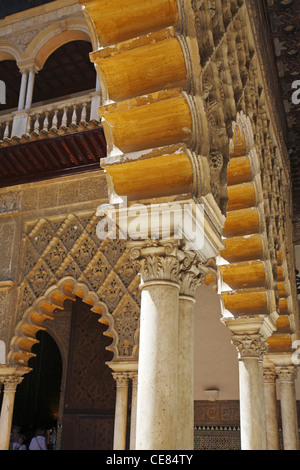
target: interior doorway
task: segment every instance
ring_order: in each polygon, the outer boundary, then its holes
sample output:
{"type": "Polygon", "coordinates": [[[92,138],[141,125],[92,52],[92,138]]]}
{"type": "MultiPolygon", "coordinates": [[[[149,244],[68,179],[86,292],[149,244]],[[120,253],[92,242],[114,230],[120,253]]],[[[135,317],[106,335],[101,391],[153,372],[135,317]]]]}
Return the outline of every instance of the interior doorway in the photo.
{"type": "Polygon", "coordinates": [[[28,366],[32,369],[31,372],[25,375],[23,381],[18,385],[16,393],[13,420],[13,424],[21,427],[21,432],[25,435],[27,444],[34,435],[37,428],[41,427],[47,430],[57,426],[57,422],[61,389],[62,371],[62,358],[58,346],[52,337],[45,331],[39,331],[36,336],[40,343],[33,346],[32,351],[36,356],[29,360],[28,366]]]}
{"type": "Polygon", "coordinates": [[[99,323],[99,315],[90,311],[90,306],[77,299],[72,305],[69,347],[62,417],[61,450],[112,450],[113,442],[115,403],[115,383],[111,373],[112,372],[107,363],[112,360],[114,354],[106,349],[111,344],[112,339],[104,334],[108,326],[99,323]]]}
{"type": "Polygon", "coordinates": [[[115,382],[107,362],[112,361],[113,355],[107,348],[113,340],[104,334],[108,327],[99,322],[99,315],[92,312],[89,305],[85,304],[80,298],[75,301],[66,301],[64,310],[57,313],[49,325],[45,324],[48,331],[38,331],[36,338],[39,342],[31,349],[35,356],[31,358],[28,365],[32,370],[26,375],[16,391],[13,424],[21,427],[21,433],[25,435],[27,445],[34,435],[37,428],[41,427],[47,430],[55,427],[57,439],[56,450],[110,450],[113,446],[114,420],[116,392],[115,382]]]}

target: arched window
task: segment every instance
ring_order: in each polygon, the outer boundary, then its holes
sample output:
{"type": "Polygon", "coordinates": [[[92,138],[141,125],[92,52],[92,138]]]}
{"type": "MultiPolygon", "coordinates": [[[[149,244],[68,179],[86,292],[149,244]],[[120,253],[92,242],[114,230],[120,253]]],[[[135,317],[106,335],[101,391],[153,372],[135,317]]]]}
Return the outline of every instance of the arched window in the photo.
{"type": "Polygon", "coordinates": [[[8,60],[10,59],[0,61],[0,74],[1,80],[4,84],[4,86],[0,84],[0,112],[6,110],[10,109],[14,109],[18,107],[19,93],[20,90],[21,76],[20,72],[15,60],[8,60]],[[3,88],[5,88],[5,99],[3,103],[2,96],[3,88]]]}
{"type": "Polygon", "coordinates": [[[67,96],[87,90],[94,90],[96,83],[96,73],[94,67],[89,58],[89,54],[92,50],[91,42],[80,40],[66,43],[54,51],[47,59],[43,67],[36,75],[33,96],[33,103],[48,101],[67,96]]]}

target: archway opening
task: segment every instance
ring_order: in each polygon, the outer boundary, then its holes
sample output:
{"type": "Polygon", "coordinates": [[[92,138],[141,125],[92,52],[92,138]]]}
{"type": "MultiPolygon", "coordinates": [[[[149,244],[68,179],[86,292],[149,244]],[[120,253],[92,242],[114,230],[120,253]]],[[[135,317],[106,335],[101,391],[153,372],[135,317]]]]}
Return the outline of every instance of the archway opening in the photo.
{"type": "Polygon", "coordinates": [[[55,341],[46,331],[41,330],[37,333],[36,338],[39,342],[33,346],[32,351],[35,355],[28,361],[28,366],[32,369],[30,373],[26,374],[22,382],[18,387],[16,393],[14,412],[13,423],[21,427],[21,432],[25,435],[29,445],[31,437],[35,435],[35,430],[39,427],[46,429],[56,428],[58,416],[62,375],[62,358],[58,347],[55,341]]]}
{"type": "Polygon", "coordinates": [[[96,85],[96,73],[94,67],[89,58],[89,54],[92,50],[91,42],[81,40],[74,40],[66,43],[59,47],[49,56],[41,70],[36,74],[33,95],[33,103],[48,101],[78,93],[88,90],[94,90],[96,85]]]}
{"type": "Polygon", "coordinates": [[[111,450],[113,445],[115,403],[116,395],[115,382],[107,363],[112,360],[113,354],[109,349],[112,338],[107,335],[107,324],[100,323],[99,319],[89,304],[84,303],[81,298],[75,296],[72,300],[66,299],[61,307],[55,310],[53,317],[44,320],[43,329],[37,332],[35,338],[40,343],[32,346],[28,366],[33,370],[25,376],[16,393],[16,405],[12,425],[19,425],[29,441],[38,426],[47,429],[55,427],[57,439],[56,450],[111,450]]]}
{"type": "Polygon", "coordinates": [[[17,109],[18,105],[20,85],[21,81],[21,75],[18,67],[15,60],[8,59],[6,60],[0,60],[0,76],[5,85],[5,100],[0,99],[0,116],[3,111],[14,109],[17,109]]]}
{"type": "Polygon", "coordinates": [[[111,344],[111,338],[104,335],[107,326],[100,323],[95,315],[91,310],[89,305],[85,304],[81,299],[77,298],[71,305],[72,312],[71,317],[67,365],[61,421],[62,430],[60,450],[112,450],[113,438],[115,403],[115,383],[107,363],[112,360],[112,353],[106,349],[111,344]]]}

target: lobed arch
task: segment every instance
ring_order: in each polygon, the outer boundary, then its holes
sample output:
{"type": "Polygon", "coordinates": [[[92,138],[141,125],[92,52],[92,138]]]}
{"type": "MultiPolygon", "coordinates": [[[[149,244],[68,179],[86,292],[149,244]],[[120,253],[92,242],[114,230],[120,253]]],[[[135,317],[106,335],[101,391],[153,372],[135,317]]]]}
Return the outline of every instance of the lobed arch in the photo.
{"type": "Polygon", "coordinates": [[[249,317],[257,315],[268,316],[273,320],[276,329],[267,341],[270,354],[278,352],[285,353],[290,351],[292,347],[292,339],[295,331],[294,323],[289,271],[284,236],[281,229],[275,229],[272,212],[272,208],[265,198],[263,183],[261,175],[261,166],[266,164],[259,156],[254,137],[253,125],[249,117],[240,111],[233,125],[233,136],[230,142],[230,159],[227,172],[228,204],[225,224],[223,234],[225,248],[220,252],[220,256],[217,262],[220,275],[219,289],[221,296],[222,310],[224,321],[230,316],[237,317],[245,315],[249,317]]]}
{"type": "Polygon", "coordinates": [[[74,301],[79,298],[86,304],[90,306],[92,312],[99,315],[98,321],[102,323],[108,327],[104,334],[112,339],[112,343],[107,349],[117,356],[118,352],[117,348],[118,336],[114,326],[114,320],[107,307],[99,298],[97,294],[89,289],[87,285],[77,280],[70,276],[66,276],[47,289],[44,294],[36,299],[33,303],[25,312],[20,322],[16,325],[7,356],[7,363],[11,366],[18,366],[27,367],[29,359],[35,356],[31,351],[34,344],[38,343],[36,336],[38,331],[47,329],[43,326],[46,319],[50,320],[54,319],[56,309],[64,310],[64,302],[68,299],[74,301]]]}

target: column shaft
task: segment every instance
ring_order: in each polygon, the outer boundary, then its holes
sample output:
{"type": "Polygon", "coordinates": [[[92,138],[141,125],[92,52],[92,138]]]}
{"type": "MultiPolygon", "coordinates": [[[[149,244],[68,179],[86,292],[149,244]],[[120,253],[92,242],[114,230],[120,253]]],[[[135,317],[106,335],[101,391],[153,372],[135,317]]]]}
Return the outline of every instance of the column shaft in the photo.
{"type": "Polygon", "coordinates": [[[259,367],[259,392],[261,408],[261,426],[262,446],[262,450],[266,450],[267,446],[266,427],[266,416],[265,405],[264,384],[263,366],[263,362],[262,358],[261,358],[258,363],[259,367]]]}
{"type": "Polygon", "coordinates": [[[135,450],[136,446],[136,425],[137,403],[137,387],[138,375],[137,373],[133,373],[131,374],[132,382],[132,388],[131,409],[131,415],[130,436],[130,450],[135,450]]]}
{"type": "Polygon", "coordinates": [[[265,424],[262,422],[265,416],[263,386],[263,369],[262,365],[263,355],[266,349],[266,340],[272,330],[273,325],[268,319],[246,318],[241,317],[236,319],[227,319],[223,322],[230,328],[233,333],[232,342],[236,347],[239,355],[239,377],[240,411],[241,439],[241,446],[242,450],[264,450],[266,446],[265,424]]]}
{"type": "Polygon", "coordinates": [[[284,450],[299,450],[299,442],[298,423],[296,401],[295,385],[296,369],[295,365],[288,367],[280,367],[276,368],[280,381],[280,390],[281,412],[282,426],[283,432],[284,450]]]}
{"type": "Polygon", "coordinates": [[[127,373],[113,373],[116,383],[116,399],[115,414],[114,437],[114,442],[113,446],[114,450],[126,450],[126,440],[127,418],[128,394],[128,383],[129,381],[127,373]]]}
{"type": "Polygon", "coordinates": [[[193,339],[194,331],[194,299],[182,296],[180,296],[179,307],[179,331],[178,370],[178,425],[177,429],[178,437],[178,448],[186,450],[194,450],[194,343],[193,339]]]}
{"type": "Polygon", "coordinates": [[[28,79],[28,83],[26,99],[25,108],[27,110],[31,108],[33,92],[35,76],[35,70],[30,70],[28,79]]]}
{"type": "Polygon", "coordinates": [[[139,367],[139,379],[137,403],[137,430],[136,449],[147,450],[176,449],[177,409],[178,387],[178,320],[179,298],[179,286],[173,283],[154,281],[154,283],[148,283],[143,286],[141,298],[139,367]]]}
{"type": "Polygon", "coordinates": [[[240,394],[240,411],[241,433],[241,444],[242,450],[262,450],[262,437],[261,416],[262,410],[259,380],[259,365],[257,357],[253,357],[249,358],[243,358],[239,360],[239,372],[240,394]]]}
{"type": "Polygon", "coordinates": [[[12,422],[14,406],[15,394],[17,385],[23,380],[19,377],[10,377],[3,380],[4,385],[3,398],[0,419],[0,450],[8,450],[10,442],[10,437],[12,422]]]}
{"type": "Polygon", "coordinates": [[[265,405],[266,427],[266,444],[267,450],[279,450],[279,443],[278,420],[277,406],[276,393],[276,374],[272,370],[266,369],[264,371],[264,387],[265,405]]]}
{"type": "Polygon", "coordinates": [[[28,72],[27,71],[23,71],[22,74],[20,90],[18,106],[18,111],[20,111],[24,109],[25,100],[27,83],[28,76],[28,72]]]}

